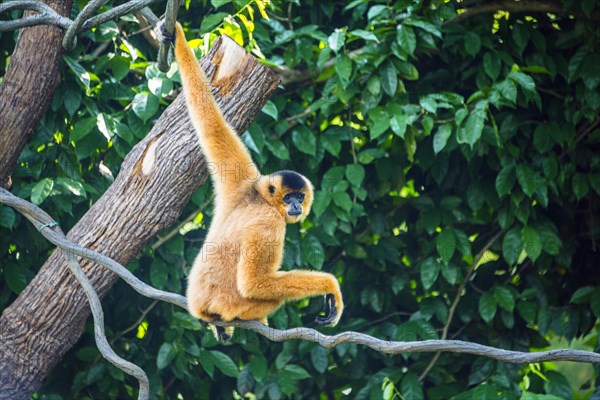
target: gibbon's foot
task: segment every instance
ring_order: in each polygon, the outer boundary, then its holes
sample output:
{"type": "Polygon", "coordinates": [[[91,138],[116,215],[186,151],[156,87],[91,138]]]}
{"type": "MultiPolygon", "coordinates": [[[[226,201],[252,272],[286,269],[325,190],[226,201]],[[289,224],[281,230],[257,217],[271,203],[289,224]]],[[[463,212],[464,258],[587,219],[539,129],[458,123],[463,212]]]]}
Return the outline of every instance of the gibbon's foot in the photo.
{"type": "Polygon", "coordinates": [[[323,308],[321,312],[325,315],[323,316],[320,315],[316,317],[315,322],[320,325],[324,325],[327,326],[332,324],[335,320],[337,316],[337,308],[335,298],[333,294],[327,294],[324,300],[324,304],[323,308]]]}
{"type": "Polygon", "coordinates": [[[172,45],[170,44],[175,44],[176,37],[175,32],[169,32],[165,25],[164,21],[160,21],[158,25],[158,30],[157,28],[156,32],[160,41],[165,44],[172,45]]]}
{"type": "Polygon", "coordinates": [[[220,342],[224,342],[230,339],[233,332],[229,333],[227,329],[228,328],[233,328],[231,327],[225,327],[209,324],[208,325],[209,329],[211,330],[216,339],[220,342]]]}

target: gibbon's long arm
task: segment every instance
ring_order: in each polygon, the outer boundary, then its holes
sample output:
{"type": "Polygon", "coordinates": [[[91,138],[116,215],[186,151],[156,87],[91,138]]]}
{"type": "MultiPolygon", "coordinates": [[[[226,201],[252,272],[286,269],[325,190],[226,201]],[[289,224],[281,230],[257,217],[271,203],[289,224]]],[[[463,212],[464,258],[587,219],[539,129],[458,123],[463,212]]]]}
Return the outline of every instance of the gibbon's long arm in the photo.
{"type": "Polygon", "coordinates": [[[176,23],[175,56],[178,64],[188,110],[193,125],[197,132],[202,150],[209,163],[208,168],[213,178],[216,195],[224,200],[227,198],[226,193],[239,193],[242,182],[253,182],[260,176],[257,168],[242,141],[225,120],[212,94],[209,83],[193,52],[187,43],[181,25],[176,23]]]}
{"type": "Polygon", "coordinates": [[[279,257],[268,249],[268,239],[259,237],[246,240],[243,245],[243,249],[249,249],[253,251],[245,253],[238,263],[237,272],[237,288],[243,297],[250,299],[287,301],[322,295],[326,296],[324,310],[326,316],[317,318],[316,322],[323,325],[336,325],[342,315],[344,305],[338,281],[333,275],[324,272],[301,270],[281,271],[270,268],[273,259],[279,257]]]}

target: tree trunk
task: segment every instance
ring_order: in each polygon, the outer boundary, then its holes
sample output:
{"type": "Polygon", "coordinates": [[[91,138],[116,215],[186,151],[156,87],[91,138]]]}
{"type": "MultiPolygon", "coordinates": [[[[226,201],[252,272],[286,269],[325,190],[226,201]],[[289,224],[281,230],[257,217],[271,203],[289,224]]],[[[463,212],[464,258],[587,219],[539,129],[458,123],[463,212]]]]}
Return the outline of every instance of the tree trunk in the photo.
{"type": "MultiPolygon", "coordinates": [[[[207,174],[196,136],[186,110],[183,95],[180,95],[165,111],[147,137],[132,149],[124,161],[117,179],[67,235],[72,241],[100,252],[124,265],[140,252],[146,242],[158,232],[174,223],[193,192],[205,181],[207,174]]],[[[69,271],[60,253],[54,252],[34,279],[0,318],[0,398],[25,399],[40,386],[43,380],[65,353],[80,337],[89,309],[83,292],[69,271]]],[[[238,132],[244,132],[278,85],[278,81],[272,73],[229,38],[223,37],[216,42],[203,63],[219,105],[230,125],[238,132]]],[[[107,292],[118,277],[106,269],[84,260],[81,264],[101,297],[107,292]]]]}
{"type": "MultiPolygon", "coordinates": [[[[10,177],[23,148],[32,134],[40,119],[45,113],[50,105],[54,93],[60,82],[60,69],[62,53],[62,44],[63,32],[58,26],[37,26],[23,29],[19,35],[15,50],[12,55],[9,66],[0,89],[0,187],[10,187],[10,177]]],[[[68,16],[72,5],[72,0],[48,0],[44,2],[62,16],[68,16]]]]}

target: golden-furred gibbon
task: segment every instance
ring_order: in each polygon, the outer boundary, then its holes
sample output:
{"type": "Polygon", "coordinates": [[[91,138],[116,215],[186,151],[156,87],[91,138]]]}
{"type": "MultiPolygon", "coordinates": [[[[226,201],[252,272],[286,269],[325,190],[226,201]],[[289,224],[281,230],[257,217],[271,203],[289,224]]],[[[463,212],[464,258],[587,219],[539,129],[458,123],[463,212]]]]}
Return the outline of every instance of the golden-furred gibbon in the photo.
{"type": "MultiPolygon", "coordinates": [[[[207,321],[257,320],[266,324],[268,316],[276,311],[285,301],[320,295],[326,296],[322,315],[314,321],[319,325],[335,326],[343,313],[343,302],[338,280],[330,273],[303,270],[280,271],[287,223],[295,223],[303,220],[309,212],[313,199],[313,186],[303,175],[292,171],[282,171],[267,175],[261,174],[242,141],[225,120],[213,97],[206,77],[187,42],[181,25],[177,23],[174,37],[161,24],[160,31],[163,41],[173,43],[188,111],[198,136],[201,148],[209,164],[215,193],[214,217],[201,250],[194,263],[188,279],[187,294],[189,312],[195,317],[207,321]]],[[[218,340],[227,340],[234,330],[211,326],[218,340]]]]}

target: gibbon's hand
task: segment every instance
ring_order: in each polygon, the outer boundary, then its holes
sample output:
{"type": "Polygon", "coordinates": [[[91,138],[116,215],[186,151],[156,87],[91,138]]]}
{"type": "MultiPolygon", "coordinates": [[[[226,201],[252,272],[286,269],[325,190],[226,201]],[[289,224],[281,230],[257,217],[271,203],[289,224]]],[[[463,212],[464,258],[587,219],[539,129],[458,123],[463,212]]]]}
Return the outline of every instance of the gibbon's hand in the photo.
{"type": "Polygon", "coordinates": [[[175,45],[176,37],[175,32],[169,32],[164,22],[165,21],[160,21],[157,28],[156,33],[158,37],[159,40],[164,44],[171,45],[175,45]]]}
{"type": "Polygon", "coordinates": [[[330,325],[334,320],[335,322],[338,313],[335,298],[333,294],[327,294],[324,299],[324,305],[321,313],[326,314],[323,316],[320,315],[316,317],[315,322],[320,325],[324,325],[326,326],[330,325]]]}

